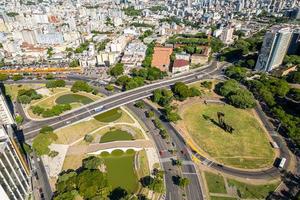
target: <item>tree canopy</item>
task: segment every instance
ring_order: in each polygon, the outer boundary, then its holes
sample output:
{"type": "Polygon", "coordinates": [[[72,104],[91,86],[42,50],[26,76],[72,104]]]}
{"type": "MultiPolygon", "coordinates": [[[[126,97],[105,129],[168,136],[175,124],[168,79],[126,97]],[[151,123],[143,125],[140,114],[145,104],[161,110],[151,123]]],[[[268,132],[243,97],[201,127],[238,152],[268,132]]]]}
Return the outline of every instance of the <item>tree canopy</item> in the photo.
{"type": "Polygon", "coordinates": [[[111,75],[115,77],[117,77],[123,74],[124,72],[124,64],[120,63],[118,63],[113,67],[111,68],[109,72],[110,74],[111,75]]]}

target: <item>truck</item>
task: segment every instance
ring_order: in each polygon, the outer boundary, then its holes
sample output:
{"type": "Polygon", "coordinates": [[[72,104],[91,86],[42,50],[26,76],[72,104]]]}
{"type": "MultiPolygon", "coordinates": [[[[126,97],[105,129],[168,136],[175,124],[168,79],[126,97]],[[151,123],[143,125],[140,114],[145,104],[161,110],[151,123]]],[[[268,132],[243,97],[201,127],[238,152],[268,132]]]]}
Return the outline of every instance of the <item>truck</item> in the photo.
{"type": "Polygon", "coordinates": [[[104,106],[100,106],[94,109],[95,112],[99,112],[99,111],[103,110],[104,106]]]}
{"type": "Polygon", "coordinates": [[[281,160],[279,164],[279,168],[283,169],[282,168],[284,167],[286,160],[287,159],[283,157],[282,159],[281,157],[281,160]]]}

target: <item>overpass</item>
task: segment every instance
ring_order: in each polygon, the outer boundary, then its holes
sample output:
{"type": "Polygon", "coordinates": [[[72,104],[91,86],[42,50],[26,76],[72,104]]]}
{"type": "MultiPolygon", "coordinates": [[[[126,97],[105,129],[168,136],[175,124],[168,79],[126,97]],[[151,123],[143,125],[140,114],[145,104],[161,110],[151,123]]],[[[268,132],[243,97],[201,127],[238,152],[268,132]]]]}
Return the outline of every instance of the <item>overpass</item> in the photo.
{"type": "Polygon", "coordinates": [[[115,94],[111,96],[99,100],[92,103],[70,111],[60,116],[47,119],[32,121],[28,123],[23,126],[23,132],[25,140],[29,140],[33,138],[38,134],[40,129],[44,126],[50,126],[56,129],[66,126],[89,117],[91,117],[107,111],[120,106],[151,96],[153,91],[157,89],[162,88],[168,87],[178,82],[182,82],[189,83],[204,79],[214,75],[220,74],[222,70],[222,67],[218,68],[216,63],[213,63],[204,68],[199,69],[192,72],[173,77],[165,80],[160,81],[147,85],[131,90],[115,94]],[[99,106],[103,106],[103,109],[97,111],[96,108],[101,107],[99,106]]]}

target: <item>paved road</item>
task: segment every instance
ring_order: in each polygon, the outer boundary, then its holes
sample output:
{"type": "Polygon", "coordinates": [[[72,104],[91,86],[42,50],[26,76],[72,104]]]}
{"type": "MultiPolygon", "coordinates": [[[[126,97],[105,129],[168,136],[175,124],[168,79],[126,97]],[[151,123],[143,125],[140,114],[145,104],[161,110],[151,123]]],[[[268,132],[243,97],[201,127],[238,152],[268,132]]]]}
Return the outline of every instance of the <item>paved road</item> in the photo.
{"type": "Polygon", "coordinates": [[[75,110],[73,110],[61,116],[39,121],[32,121],[28,123],[23,126],[23,131],[25,140],[33,139],[39,132],[40,128],[46,125],[51,126],[55,129],[60,128],[78,121],[79,120],[101,113],[131,102],[151,96],[152,92],[156,89],[170,86],[179,81],[188,83],[215,75],[221,73],[221,69],[217,68],[216,65],[212,65],[211,67],[199,70],[192,73],[186,74],[170,79],[161,81],[135,89],[110,96],[87,105],[75,110]],[[94,109],[101,106],[105,106],[102,110],[96,112],[94,109]]]}
{"type": "MultiPolygon", "coordinates": [[[[173,130],[169,130],[171,141],[172,142],[168,142],[159,135],[159,131],[155,127],[150,119],[145,116],[144,110],[139,109],[135,107],[131,104],[127,104],[128,108],[133,111],[136,116],[139,116],[139,119],[145,124],[151,135],[156,144],[157,149],[160,153],[160,158],[163,168],[165,172],[166,194],[166,199],[171,200],[182,200],[183,198],[182,194],[185,194],[188,200],[203,200],[203,194],[200,185],[197,173],[194,165],[183,141],[173,130]],[[173,183],[173,177],[177,175],[189,178],[191,182],[185,190],[182,189],[173,183]],[[171,158],[179,159],[183,161],[183,165],[179,168],[172,165],[171,158]],[[179,150],[174,154],[170,153],[168,150],[176,148],[175,149],[179,150]]],[[[166,129],[168,127],[168,122],[162,122],[166,129]]],[[[158,117],[161,115],[158,111],[155,111],[155,115],[158,117]]],[[[148,105],[145,106],[149,109],[152,108],[148,105]]]]}

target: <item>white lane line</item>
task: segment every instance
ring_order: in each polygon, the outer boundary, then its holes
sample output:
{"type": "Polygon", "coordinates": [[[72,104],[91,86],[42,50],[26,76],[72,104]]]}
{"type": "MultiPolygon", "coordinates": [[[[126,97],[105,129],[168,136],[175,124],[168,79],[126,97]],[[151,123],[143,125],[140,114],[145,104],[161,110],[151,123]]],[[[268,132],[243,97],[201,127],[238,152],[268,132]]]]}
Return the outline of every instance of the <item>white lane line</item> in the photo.
{"type": "MultiPolygon", "coordinates": [[[[153,95],[151,93],[146,95],[141,97],[142,98],[137,98],[130,101],[128,101],[118,105],[111,108],[110,109],[110,110],[114,108],[122,106],[122,105],[127,104],[131,102],[135,101],[138,99],[142,99],[146,97],[153,95]]],[[[186,78],[190,76],[192,76],[191,78],[184,80],[186,81],[190,81],[188,80],[194,79],[195,74],[190,74],[192,75],[188,75],[185,77],[179,77],[175,79],[169,80],[168,80],[169,82],[180,79],[186,78]]],[[[140,94],[141,93],[136,93],[138,94],[132,94],[108,103],[103,105],[104,106],[123,99],[140,94]]],[[[91,104],[89,104],[86,106],[78,108],[78,109],[87,108],[87,106],[90,106],[101,102],[102,101],[109,99],[107,98],[94,102],[91,104]]],[[[217,70],[217,68],[212,71],[208,73],[203,73],[201,77],[205,75],[209,74],[217,70]]],[[[125,93],[118,93],[115,95],[110,96],[110,98],[112,98],[120,95],[125,93]]],[[[146,85],[149,86],[153,86],[159,84],[164,83],[166,82],[157,82],[159,83],[155,83],[152,85],[146,85]]],[[[57,122],[49,125],[52,126],[61,123],[61,121],[57,122]]],[[[29,132],[23,135],[27,135],[33,132],[37,131],[38,130],[33,130],[29,132]]],[[[88,112],[84,112],[77,115],[74,116],[77,116],[82,115],[87,113],[88,112]]],[[[67,120],[74,117],[72,117],[72,116],[65,119],[63,120],[67,120]]],[[[155,89],[160,88],[160,86],[156,88],[151,88],[151,90],[155,89]]],[[[76,111],[77,110],[72,110],[72,112],[76,111]]],[[[103,112],[100,112],[96,114],[99,114],[103,112]]],[[[144,93],[144,91],[140,92],[143,93],[144,93]]],[[[136,89],[140,89],[142,88],[138,88],[136,89]]],[[[64,115],[60,116],[63,117],[64,115]]]]}

